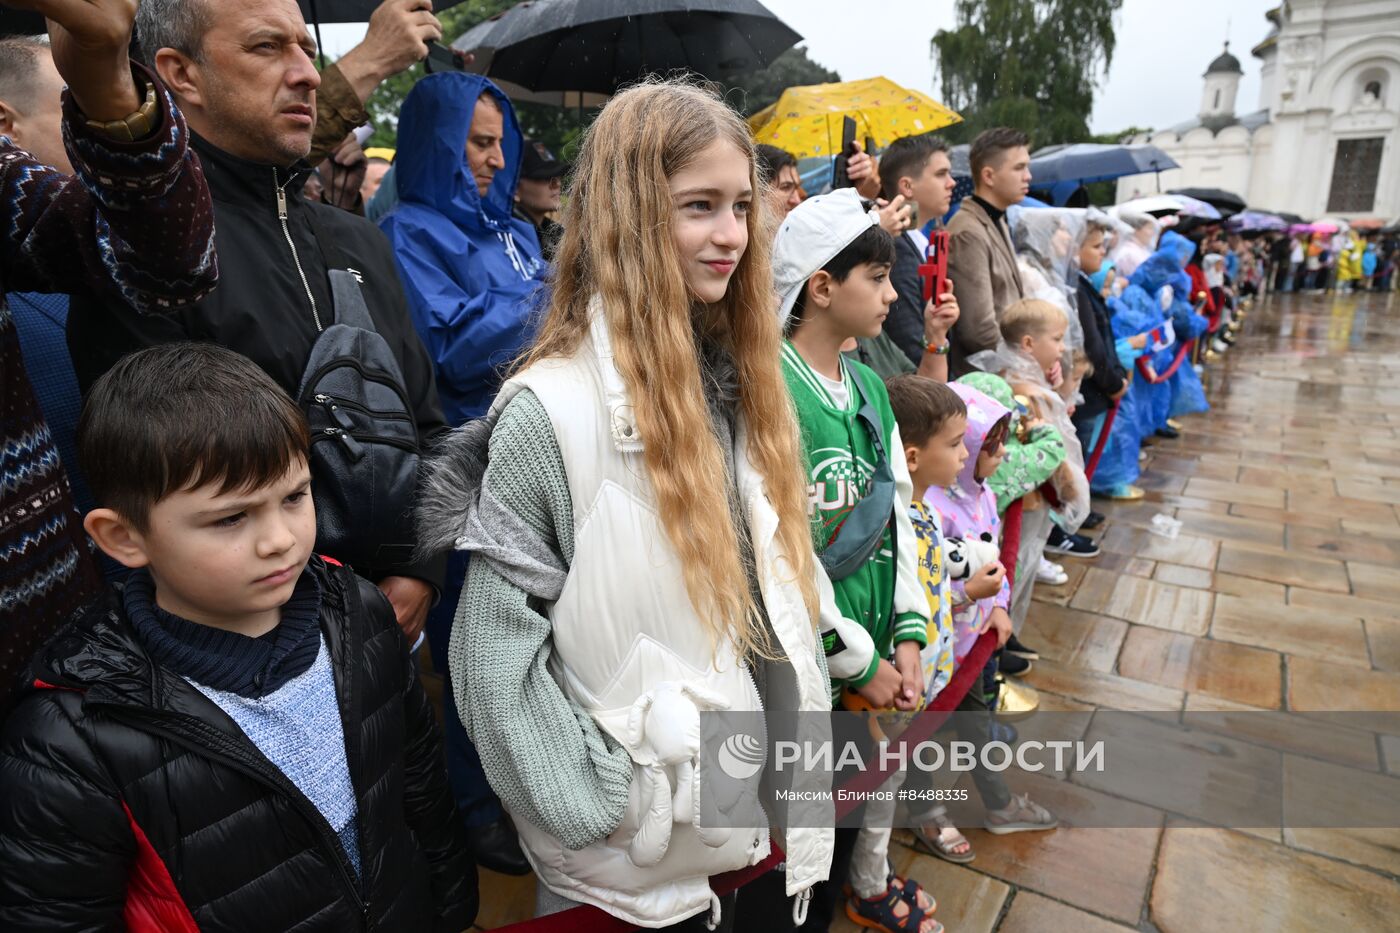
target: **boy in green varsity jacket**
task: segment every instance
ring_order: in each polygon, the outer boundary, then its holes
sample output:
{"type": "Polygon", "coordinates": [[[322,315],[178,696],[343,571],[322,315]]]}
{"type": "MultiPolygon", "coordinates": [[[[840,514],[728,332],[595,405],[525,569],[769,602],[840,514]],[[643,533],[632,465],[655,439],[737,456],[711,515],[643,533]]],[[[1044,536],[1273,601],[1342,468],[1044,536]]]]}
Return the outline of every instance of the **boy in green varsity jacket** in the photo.
{"type": "Polygon", "coordinates": [[[835,697],[847,685],[877,708],[915,709],[922,696],[919,652],[925,643],[929,610],[918,584],[914,533],[907,514],[912,489],[884,383],[867,366],[842,357],[840,349],[851,338],[877,334],[895,296],[888,279],[894,244],[852,190],[844,189],[809,199],[787,216],[775,240],[774,268],[785,334],[783,364],[807,453],[809,508],[816,548],[833,582],[842,616],[868,631],[874,646],[860,651],[866,640],[845,638],[839,628],[823,632],[835,697]],[[877,514],[855,508],[867,496],[882,498],[891,506],[877,514]],[[830,559],[839,551],[847,555],[838,567],[830,559]]]}
{"type": "MultiPolygon", "coordinates": [[[[877,336],[896,296],[888,276],[895,257],[894,241],[850,188],[807,199],[783,220],[774,244],[773,267],[784,333],[783,369],[796,410],[807,458],[809,510],[816,550],[832,582],[842,620],[822,633],[833,689],[833,704],[851,708],[917,710],[923,706],[924,680],[920,654],[927,641],[931,608],[919,581],[917,541],[909,515],[912,487],[903,447],[885,385],[871,368],[840,354],[850,339],[877,336]],[[855,624],[864,631],[848,632],[841,627],[855,624]]],[[[893,877],[888,861],[889,821],[881,825],[867,812],[869,826],[858,831],[848,876],[855,895],[847,900],[847,914],[868,927],[933,933],[942,927],[931,917],[935,902],[915,883],[893,877]]]]}

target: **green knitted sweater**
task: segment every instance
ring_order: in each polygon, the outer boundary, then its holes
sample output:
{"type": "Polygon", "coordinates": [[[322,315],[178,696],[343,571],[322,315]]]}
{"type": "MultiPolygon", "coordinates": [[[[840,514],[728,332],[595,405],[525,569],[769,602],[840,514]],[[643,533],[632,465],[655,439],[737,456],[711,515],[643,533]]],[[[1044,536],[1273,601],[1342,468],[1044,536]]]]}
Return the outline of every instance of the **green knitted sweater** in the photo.
{"type": "MultiPolygon", "coordinates": [[[[498,573],[487,560],[471,560],[449,643],[448,664],[463,724],[476,745],[489,783],[511,811],[552,834],[572,850],[582,848],[614,831],[624,816],[633,766],[627,752],[599,729],[590,714],[565,696],[547,667],[552,650],[551,622],[542,612],[543,606],[498,573]]],[[[506,405],[491,435],[484,483],[570,565],[574,552],[572,504],[562,455],[543,405],[534,394],[524,389],[506,405]]]]}

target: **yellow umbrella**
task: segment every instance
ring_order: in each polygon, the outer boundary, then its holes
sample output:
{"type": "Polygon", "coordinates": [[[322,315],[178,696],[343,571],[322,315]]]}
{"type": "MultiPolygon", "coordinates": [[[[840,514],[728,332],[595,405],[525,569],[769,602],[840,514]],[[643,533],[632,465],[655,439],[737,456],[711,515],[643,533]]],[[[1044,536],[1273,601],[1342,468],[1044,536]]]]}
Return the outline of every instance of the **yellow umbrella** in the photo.
{"type": "Polygon", "coordinates": [[[962,118],[924,93],[902,87],[884,77],[854,81],[787,88],[776,103],[750,117],[749,124],[757,142],[769,144],[785,150],[799,159],[836,155],[841,146],[843,118],[848,115],[857,121],[857,140],[870,136],[881,149],[898,137],[927,133],[960,122],[962,118]]]}

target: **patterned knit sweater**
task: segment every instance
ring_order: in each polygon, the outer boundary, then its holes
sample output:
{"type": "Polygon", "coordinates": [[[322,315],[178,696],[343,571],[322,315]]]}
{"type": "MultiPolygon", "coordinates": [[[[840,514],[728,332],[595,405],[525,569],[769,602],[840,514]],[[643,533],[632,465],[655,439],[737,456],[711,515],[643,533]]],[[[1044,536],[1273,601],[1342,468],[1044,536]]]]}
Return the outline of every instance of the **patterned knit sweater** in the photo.
{"type": "MultiPolygon", "coordinates": [[[[217,280],[211,204],[199,164],[189,150],[187,129],[170,96],[161,87],[159,126],[148,139],[132,143],[110,142],[89,131],[66,90],[63,103],[65,144],[77,177],[64,175],[0,140],[0,293],[14,291],[110,294],[147,312],[168,312],[184,307],[209,291],[217,280]]],[[[35,400],[11,315],[0,301],[0,568],[0,711],[8,704],[15,678],[36,649],[76,608],[98,595],[100,584],[52,435],[35,400]]],[[[143,80],[154,80],[146,70],[133,66],[143,80]]]]}

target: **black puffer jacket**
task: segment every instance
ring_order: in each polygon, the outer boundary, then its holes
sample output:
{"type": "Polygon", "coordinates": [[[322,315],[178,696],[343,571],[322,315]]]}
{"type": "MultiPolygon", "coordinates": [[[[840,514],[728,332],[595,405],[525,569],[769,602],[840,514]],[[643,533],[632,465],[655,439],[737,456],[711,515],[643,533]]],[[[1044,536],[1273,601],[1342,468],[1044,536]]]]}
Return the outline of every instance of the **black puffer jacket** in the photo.
{"type": "Polygon", "coordinates": [[[178,675],[152,663],[114,601],[61,631],[32,664],[36,683],[7,721],[0,737],[0,930],[299,931],[459,931],[473,923],[477,904],[476,872],[449,792],[436,723],[387,600],[375,587],[343,568],[312,559],[323,592],[321,626],[331,658],[351,777],[356,793],[363,880],[358,882],[335,832],[305,796],[265,758],[221,709],[178,675]]]}

